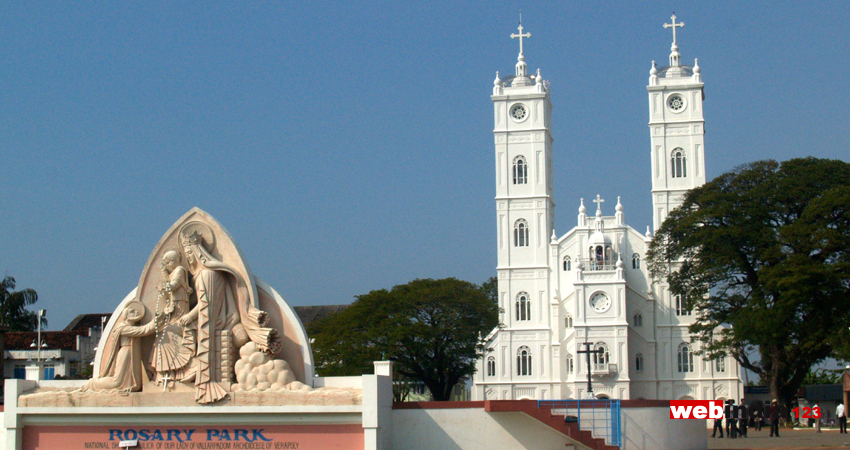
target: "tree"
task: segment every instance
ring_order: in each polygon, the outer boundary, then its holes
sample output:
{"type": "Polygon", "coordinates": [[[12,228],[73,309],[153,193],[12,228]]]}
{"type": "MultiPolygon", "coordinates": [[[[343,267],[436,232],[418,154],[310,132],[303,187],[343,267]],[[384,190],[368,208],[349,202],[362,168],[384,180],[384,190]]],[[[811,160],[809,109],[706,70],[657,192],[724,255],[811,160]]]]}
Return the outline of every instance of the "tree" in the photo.
{"type": "Polygon", "coordinates": [[[340,313],[317,322],[309,331],[315,339],[313,346],[319,372],[323,375],[358,375],[372,372],[372,361],[387,359],[394,361],[395,370],[405,378],[422,381],[430,390],[435,400],[448,400],[454,387],[465,377],[474,374],[476,361],[485,350],[479,336],[493,329],[498,324],[498,306],[488,298],[484,289],[474,284],[452,278],[438,280],[418,279],[407,284],[395,286],[390,290],[378,290],[358,296],[352,305],[340,313]]]}
{"type": "MultiPolygon", "coordinates": [[[[16,283],[14,278],[7,275],[0,283],[0,325],[4,326],[11,331],[32,331],[36,329],[38,325],[38,315],[35,311],[27,311],[26,306],[34,304],[38,300],[38,296],[35,290],[29,288],[18,291],[14,291],[16,283]]],[[[47,324],[46,318],[42,317],[42,326],[47,324]]]]}
{"type": "Polygon", "coordinates": [[[759,161],[742,166],[686,193],[682,206],[671,212],[652,241],[647,255],[652,276],[666,278],[674,295],[681,295],[696,312],[698,321],[689,330],[703,345],[701,352],[711,359],[729,354],[744,367],[758,374],[769,388],[771,397],[782,399],[787,406],[812,366],[837,352],[850,337],[846,327],[850,318],[850,198],[850,165],[841,161],[805,158],[782,162],[759,161]]]}

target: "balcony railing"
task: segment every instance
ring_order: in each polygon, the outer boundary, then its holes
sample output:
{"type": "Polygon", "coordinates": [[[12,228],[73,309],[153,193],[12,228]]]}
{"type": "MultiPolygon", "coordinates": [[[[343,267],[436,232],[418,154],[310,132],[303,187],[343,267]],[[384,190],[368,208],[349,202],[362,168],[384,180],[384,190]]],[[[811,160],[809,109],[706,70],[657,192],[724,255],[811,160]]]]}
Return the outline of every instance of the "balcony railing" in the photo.
{"type": "Polygon", "coordinates": [[[596,376],[605,376],[612,375],[617,373],[617,364],[611,363],[606,363],[602,364],[591,364],[591,375],[596,376]]]}
{"type": "Polygon", "coordinates": [[[616,270],[616,261],[601,261],[597,259],[581,259],[582,270],[587,271],[612,271],[616,270]]]}

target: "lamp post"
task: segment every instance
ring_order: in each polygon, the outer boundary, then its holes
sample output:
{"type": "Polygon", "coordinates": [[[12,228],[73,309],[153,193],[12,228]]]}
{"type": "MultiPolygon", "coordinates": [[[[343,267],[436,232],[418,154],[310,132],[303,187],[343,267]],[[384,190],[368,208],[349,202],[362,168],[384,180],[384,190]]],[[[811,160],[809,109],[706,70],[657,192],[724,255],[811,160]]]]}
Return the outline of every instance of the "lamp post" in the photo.
{"type": "Polygon", "coordinates": [[[33,342],[29,347],[36,347],[37,351],[37,355],[36,366],[38,373],[35,380],[42,380],[41,356],[42,356],[41,352],[42,348],[46,348],[47,344],[42,341],[41,336],[41,326],[42,318],[46,316],[46,309],[42,309],[38,311],[37,322],[37,341],[33,342]]]}

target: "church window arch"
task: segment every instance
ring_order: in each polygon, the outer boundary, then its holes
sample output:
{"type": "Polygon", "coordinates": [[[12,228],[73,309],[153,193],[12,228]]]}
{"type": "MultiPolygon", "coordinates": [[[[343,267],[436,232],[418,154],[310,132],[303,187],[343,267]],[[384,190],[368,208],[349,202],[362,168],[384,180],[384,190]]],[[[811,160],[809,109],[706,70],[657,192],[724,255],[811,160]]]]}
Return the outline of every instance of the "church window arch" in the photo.
{"type": "Polygon", "coordinates": [[[574,371],[574,360],[572,355],[571,354],[567,354],[566,361],[566,373],[571,375],[574,371]]]}
{"type": "Polygon", "coordinates": [[[673,150],[671,158],[671,172],[674,178],[681,178],[687,176],[687,170],[686,157],[684,152],[682,148],[677,148],[673,150]]]}
{"type": "Polygon", "coordinates": [[[599,342],[594,347],[595,353],[593,353],[592,358],[592,362],[596,370],[605,371],[607,363],[609,362],[610,358],[608,347],[605,343],[599,342]]]}
{"type": "Polygon", "coordinates": [[[719,373],[725,373],[726,371],[725,357],[720,357],[715,360],[715,371],[719,373]]]}
{"type": "Polygon", "coordinates": [[[531,320],[531,303],[529,295],[525,292],[521,292],[517,295],[516,302],[516,320],[521,321],[527,321],[531,320]]]}
{"type": "Polygon", "coordinates": [[[566,329],[570,329],[573,328],[573,318],[571,314],[567,314],[565,317],[565,327],[566,329]]]}
{"type": "Polygon", "coordinates": [[[529,245],[529,228],[527,223],[524,219],[520,219],[515,222],[514,227],[514,245],[517,247],[525,247],[529,245]]]}
{"type": "Polygon", "coordinates": [[[681,344],[678,348],[677,354],[678,368],[678,373],[685,373],[694,372],[693,357],[693,352],[688,344],[681,344]]]}
{"type": "Polygon", "coordinates": [[[638,353],[636,356],[635,361],[635,368],[637,372],[643,372],[644,368],[644,359],[642,354],[638,353]]]}
{"type": "Polygon", "coordinates": [[[517,374],[521,376],[528,376],[532,375],[532,356],[530,350],[527,346],[523,346],[518,349],[517,356],[517,374]]]}
{"type": "Polygon", "coordinates": [[[632,265],[633,269],[640,269],[640,255],[636,253],[632,255],[632,265]]]}
{"type": "Polygon", "coordinates": [[[674,295],[675,307],[675,311],[677,316],[687,316],[691,315],[691,310],[687,308],[687,303],[685,299],[683,299],[681,295],[674,295]]]}
{"type": "Polygon", "coordinates": [[[569,256],[564,256],[563,261],[563,271],[570,271],[571,269],[571,260],[569,256]]]}
{"type": "Polygon", "coordinates": [[[491,377],[495,376],[496,374],[496,364],[494,356],[490,356],[487,361],[487,375],[491,377]]]}
{"type": "Polygon", "coordinates": [[[513,184],[527,184],[528,165],[525,158],[522,156],[518,156],[514,158],[513,163],[512,173],[513,177],[513,184]]]}
{"type": "Polygon", "coordinates": [[[642,327],[642,315],[640,312],[636,312],[633,317],[633,326],[636,327],[642,327]]]}

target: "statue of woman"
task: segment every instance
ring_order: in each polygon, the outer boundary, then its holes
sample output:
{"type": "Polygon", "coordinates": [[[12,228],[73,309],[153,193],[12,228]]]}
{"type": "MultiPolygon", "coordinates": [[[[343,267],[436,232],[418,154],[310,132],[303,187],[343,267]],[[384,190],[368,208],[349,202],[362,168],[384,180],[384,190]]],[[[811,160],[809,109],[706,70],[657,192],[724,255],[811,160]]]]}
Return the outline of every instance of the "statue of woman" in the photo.
{"type": "Polygon", "coordinates": [[[172,378],[185,376],[188,364],[195,351],[194,329],[182,327],[176,322],[190,311],[190,304],[189,297],[193,291],[188,280],[187,270],[180,264],[180,253],[174,250],[169,250],[162,257],[160,270],[162,282],[158,288],[160,294],[157,300],[156,323],[156,330],[153,350],[151,354],[151,363],[157,374],[157,384],[163,383],[162,377],[169,374],[172,378]],[[162,300],[162,310],[158,309],[162,300]]]}
{"type": "Polygon", "coordinates": [[[91,379],[83,386],[82,390],[103,390],[116,389],[122,391],[131,392],[141,390],[143,382],[142,373],[143,369],[142,364],[140,337],[152,334],[155,329],[155,319],[143,326],[136,326],[145,313],[145,308],[142,303],[134,299],[125,307],[107,339],[102,355],[100,377],[91,379]]]}
{"type": "Polygon", "coordinates": [[[229,349],[232,353],[250,340],[256,343],[258,349],[271,354],[277,353],[280,346],[275,329],[265,327],[267,319],[266,313],[254,307],[246,283],[236,270],[213,257],[203,245],[203,236],[195,230],[190,236],[182,232],[180,237],[187,263],[193,278],[197,300],[196,306],[179,320],[179,324],[185,327],[197,320],[196,349],[193,369],[180,381],[190,381],[194,377],[196,392],[196,402],[201,403],[214,402],[224,397],[227,392],[217,383],[222,381],[222,351],[221,332],[227,330],[231,332],[233,346],[229,349]]]}

